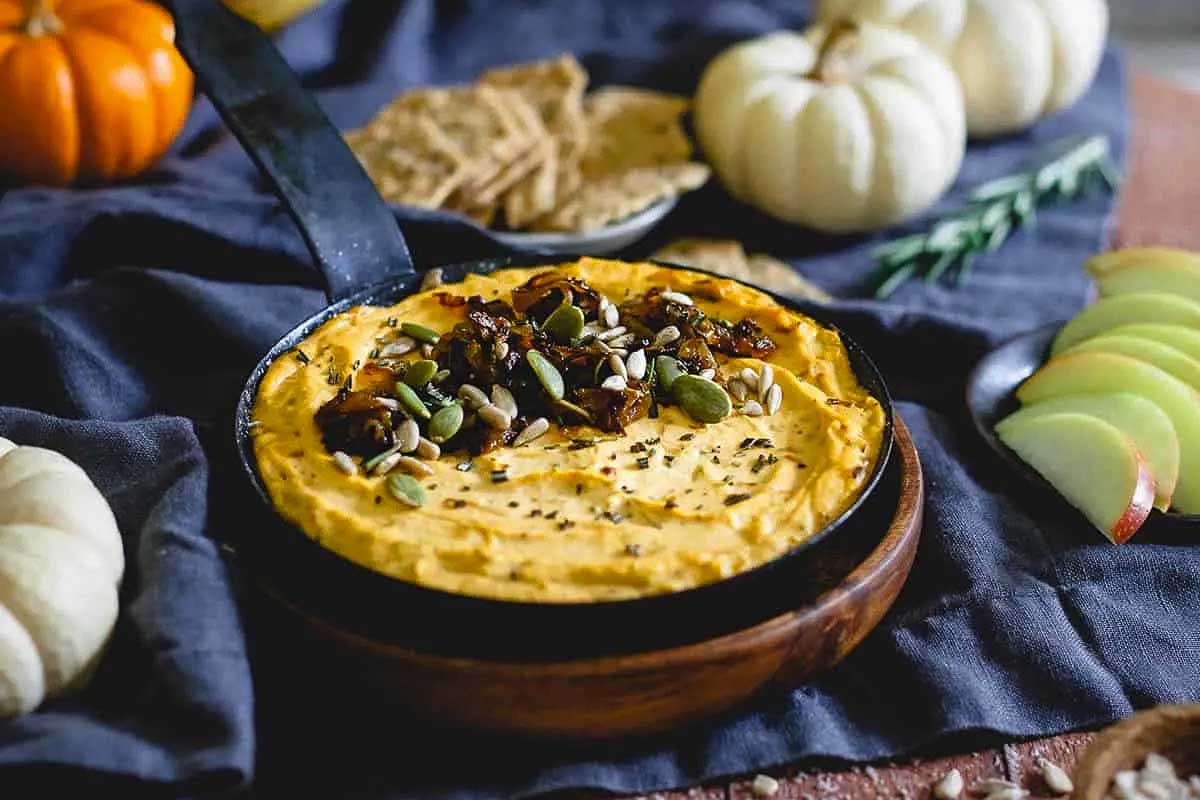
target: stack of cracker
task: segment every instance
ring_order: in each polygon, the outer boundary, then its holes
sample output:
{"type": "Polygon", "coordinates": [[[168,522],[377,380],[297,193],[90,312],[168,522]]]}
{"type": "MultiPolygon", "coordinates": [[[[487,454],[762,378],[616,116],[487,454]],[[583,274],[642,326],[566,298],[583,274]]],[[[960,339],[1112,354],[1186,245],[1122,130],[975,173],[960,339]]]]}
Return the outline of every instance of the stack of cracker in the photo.
{"type": "Polygon", "coordinates": [[[832,299],[829,294],[796,272],[789,264],[764,253],[748,254],[740,241],[723,239],[681,238],[673,241],[655,252],[650,258],[677,265],[693,267],[709,271],[782,294],[820,302],[827,302],[832,299]]]}
{"type": "Polygon", "coordinates": [[[364,128],[348,133],[345,138],[386,200],[431,209],[443,208],[463,213],[485,226],[512,230],[591,231],[623,219],[657,202],[699,187],[709,178],[708,166],[690,161],[693,150],[681,124],[689,103],[683,98],[642,89],[609,87],[585,96],[588,75],[572,56],[489,70],[472,87],[422,88],[403,94],[378,113],[364,128]]]}

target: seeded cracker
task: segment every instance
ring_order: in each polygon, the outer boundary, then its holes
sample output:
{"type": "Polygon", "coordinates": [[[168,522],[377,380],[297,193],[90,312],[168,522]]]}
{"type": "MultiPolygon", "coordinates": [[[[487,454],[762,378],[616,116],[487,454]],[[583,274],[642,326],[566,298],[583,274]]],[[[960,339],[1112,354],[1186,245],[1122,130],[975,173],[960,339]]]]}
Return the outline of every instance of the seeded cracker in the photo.
{"type": "Polygon", "coordinates": [[[654,203],[700,187],[707,181],[711,170],[706,166],[695,162],[635,168],[603,177],[587,180],[576,194],[547,216],[535,221],[533,228],[537,230],[558,231],[593,231],[643,210],[654,203]]]}
{"type": "Polygon", "coordinates": [[[733,240],[694,238],[681,238],[668,244],[653,254],[652,258],[675,264],[700,268],[784,294],[820,302],[828,302],[832,297],[798,273],[785,262],[763,253],[747,254],[741,243],[733,240]]]}
{"type": "Polygon", "coordinates": [[[631,168],[683,163],[692,157],[692,147],[683,129],[681,120],[688,107],[688,101],[682,97],[641,89],[622,87],[610,87],[595,91],[585,100],[585,110],[589,131],[589,143],[583,159],[582,171],[585,178],[605,176],[631,168]]]}
{"type": "Polygon", "coordinates": [[[547,156],[535,171],[509,191],[504,199],[505,219],[510,228],[519,228],[535,218],[553,209],[559,199],[575,191],[579,183],[579,165],[586,143],[587,133],[583,110],[583,95],[587,82],[586,72],[571,55],[564,55],[558,58],[490,70],[481,77],[480,84],[517,90],[536,110],[551,139],[547,156]]]}
{"type": "Polygon", "coordinates": [[[346,134],[346,140],[383,197],[391,202],[433,209],[440,207],[467,177],[467,160],[430,120],[417,115],[393,112],[379,115],[368,127],[346,134]]]}

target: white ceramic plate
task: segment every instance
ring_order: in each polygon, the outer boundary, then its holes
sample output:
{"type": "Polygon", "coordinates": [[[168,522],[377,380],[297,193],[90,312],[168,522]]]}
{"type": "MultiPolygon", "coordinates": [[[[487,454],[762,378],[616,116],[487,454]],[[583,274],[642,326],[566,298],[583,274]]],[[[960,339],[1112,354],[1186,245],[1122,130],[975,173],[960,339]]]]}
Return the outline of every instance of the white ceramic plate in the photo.
{"type": "Polygon", "coordinates": [[[678,198],[667,198],[625,219],[595,231],[577,233],[539,232],[514,232],[490,231],[495,238],[511,248],[546,254],[603,255],[612,253],[632,244],[644,237],[675,207],[678,198]]]}

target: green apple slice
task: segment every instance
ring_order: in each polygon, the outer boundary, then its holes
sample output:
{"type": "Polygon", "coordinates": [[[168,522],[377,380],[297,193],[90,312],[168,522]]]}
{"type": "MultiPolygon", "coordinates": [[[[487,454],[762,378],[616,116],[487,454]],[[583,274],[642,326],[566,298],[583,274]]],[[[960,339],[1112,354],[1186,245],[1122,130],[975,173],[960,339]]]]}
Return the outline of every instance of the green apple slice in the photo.
{"type": "Polygon", "coordinates": [[[1175,325],[1146,323],[1121,326],[1108,332],[1113,335],[1132,336],[1162,343],[1177,349],[1192,358],[1200,362],[1200,330],[1175,325]]]}
{"type": "Polygon", "coordinates": [[[1099,335],[1119,326],[1140,323],[1158,323],[1177,324],[1200,329],[1200,303],[1171,294],[1161,293],[1138,293],[1105,298],[1086,308],[1060,330],[1051,349],[1052,355],[1057,355],[1076,343],[1099,335]]]}
{"type": "Polygon", "coordinates": [[[1112,542],[1120,545],[1137,532],[1150,512],[1155,494],[1155,480],[1145,460],[1127,436],[1114,426],[1096,417],[1075,413],[1061,413],[1021,419],[1007,418],[996,426],[997,433],[1003,442],[1050,483],[1112,542]]]}
{"type": "Polygon", "coordinates": [[[1180,447],[1180,470],[1173,500],[1173,508],[1188,514],[1200,513],[1200,393],[1168,373],[1146,362],[1118,354],[1095,352],[1086,352],[1062,356],[1047,363],[1018,388],[1017,397],[1024,404],[1033,404],[1043,400],[1071,395],[1128,392],[1138,394],[1153,402],[1169,416],[1176,431],[1180,447]]]}
{"type": "Polygon", "coordinates": [[[1189,262],[1177,263],[1150,262],[1134,264],[1110,271],[1096,278],[1101,296],[1114,296],[1137,293],[1170,293],[1200,302],[1200,265],[1189,262]]]}
{"type": "Polygon", "coordinates": [[[1115,353],[1137,358],[1160,368],[1178,378],[1196,389],[1200,390],[1200,363],[1174,347],[1158,342],[1132,336],[1121,336],[1109,333],[1083,341],[1065,350],[1064,355],[1077,352],[1104,352],[1115,353]]]}
{"type": "Polygon", "coordinates": [[[1112,251],[1100,254],[1090,259],[1085,266],[1086,271],[1094,277],[1100,278],[1114,272],[1135,266],[1159,264],[1173,266],[1189,266],[1200,270],[1200,253],[1166,247],[1139,247],[1112,251]]]}
{"type": "Polygon", "coordinates": [[[1128,392],[1110,394],[1072,395],[1044,400],[1025,407],[1008,417],[1008,421],[1021,421],[1053,414],[1080,413],[1096,417],[1116,427],[1129,438],[1144,457],[1156,481],[1155,507],[1165,511],[1169,509],[1179,476],[1180,446],[1174,426],[1169,417],[1159,406],[1142,396],[1128,392]]]}

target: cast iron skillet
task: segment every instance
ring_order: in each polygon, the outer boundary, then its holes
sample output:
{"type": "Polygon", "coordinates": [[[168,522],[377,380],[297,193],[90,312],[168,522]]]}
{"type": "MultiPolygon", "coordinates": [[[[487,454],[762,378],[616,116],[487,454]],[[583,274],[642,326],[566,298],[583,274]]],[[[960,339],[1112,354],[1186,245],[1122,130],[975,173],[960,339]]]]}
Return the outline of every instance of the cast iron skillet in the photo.
{"type": "MultiPolygon", "coordinates": [[[[263,506],[238,543],[239,555],[267,590],[342,628],[370,638],[436,652],[479,657],[541,659],[628,652],[696,641],[747,627],[790,608],[798,592],[794,577],[801,560],[812,557],[823,540],[848,525],[882,476],[892,448],[892,407],[883,379],[866,354],[850,338],[842,337],[858,380],[882,404],[887,418],[881,455],[856,504],[805,544],[762,566],[726,580],[682,592],[624,601],[560,604],[501,601],[458,595],[389,578],[334,554],[282,519],[274,510],[256,466],[249,421],[260,381],[270,365],[331,317],[357,305],[390,305],[415,292],[421,282],[395,220],[340,137],[260,30],[209,0],[174,0],[178,46],[195,71],[197,79],[235,135],[270,180],[302,232],[326,284],[332,305],[298,325],[273,347],[253,371],[240,398],[235,419],[236,442],[245,471],[263,506]]],[[[443,267],[446,282],[456,282],[468,273],[487,273],[510,266],[524,267],[562,263],[565,256],[505,257],[443,267]]]]}
{"type": "MultiPolygon", "coordinates": [[[[982,358],[968,378],[966,401],[975,428],[984,441],[1010,469],[1047,496],[1053,496],[1052,502],[1069,505],[1057,490],[1006,446],[995,433],[995,425],[1007,416],[1021,408],[1016,396],[1016,389],[1049,359],[1050,348],[1055,336],[1065,323],[1057,322],[1016,336],[1002,343],[982,358]]],[[[1172,511],[1166,513],[1154,508],[1140,530],[1143,536],[1147,533],[1193,532],[1200,521],[1200,515],[1190,515],[1172,511]]]]}

